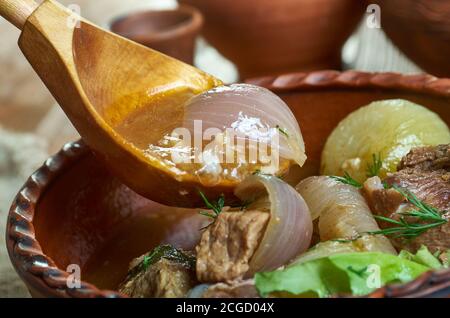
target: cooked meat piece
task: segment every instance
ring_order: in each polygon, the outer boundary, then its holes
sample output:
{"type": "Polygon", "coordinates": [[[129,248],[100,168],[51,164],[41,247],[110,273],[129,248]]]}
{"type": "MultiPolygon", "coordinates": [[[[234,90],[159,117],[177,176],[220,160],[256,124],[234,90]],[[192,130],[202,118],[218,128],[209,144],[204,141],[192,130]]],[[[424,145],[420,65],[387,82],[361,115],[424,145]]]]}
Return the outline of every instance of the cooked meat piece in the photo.
{"type": "Polygon", "coordinates": [[[119,288],[119,291],[131,297],[138,298],[178,298],[183,297],[187,294],[189,290],[197,284],[195,277],[194,264],[195,259],[191,254],[173,248],[173,247],[165,245],[159,247],[151,252],[136,259],[131,262],[129,272],[126,279],[119,288]]]}
{"type": "MultiPolygon", "coordinates": [[[[443,212],[443,217],[448,220],[450,216],[450,145],[434,147],[416,148],[403,158],[398,172],[391,174],[384,180],[390,186],[395,185],[408,190],[419,199],[443,212]]],[[[415,209],[396,189],[385,189],[379,178],[375,177],[366,181],[364,185],[364,191],[372,210],[376,214],[397,220],[401,219],[399,213],[415,209]]],[[[401,238],[391,239],[398,249],[405,249],[415,252],[421,245],[425,245],[432,251],[444,251],[450,248],[450,224],[446,223],[438,227],[432,228],[414,239],[407,240],[401,238]]],[[[379,222],[382,228],[394,226],[386,222],[379,222]]],[[[408,221],[417,223],[421,221],[408,218],[408,221]]]]}
{"type": "Polygon", "coordinates": [[[249,269],[249,263],[257,248],[262,237],[270,216],[268,212],[250,211],[243,212],[221,212],[212,225],[207,228],[203,234],[200,242],[196,249],[197,253],[197,261],[196,266],[197,278],[202,282],[223,282],[232,281],[236,279],[242,278],[249,269]]]}
{"type": "Polygon", "coordinates": [[[431,171],[443,169],[450,170],[450,145],[440,145],[435,147],[422,147],[413,149],[404,157],[399,165],[398,170],[402,170],[406,168],[412,168],[418,170],[427,171],[431,171]]]}
{"type": "Polygon", "coordinates": [[[443,170],[439,170],[427,172],[423,172],[409,168],[400,171],[386,178],[385,182],[390,185],[395,185],[407,189],[417,196],[421,200],[442,211],[450,211],[450,172],[443,170]]]}
{"type": "Polygon", "coordinates": [[[406,202],[404,196],[394,189],[385,189],[384,185],[379,177],[374,177],[367,179],[365,183],[364,182],[363,192],[368,202],[372,212],[377,215],[389,216],[394,213],[398,210],[400,206],[406,202]]]}
{"type": "Polygon", "coordinates": [[[228,283],[220,283],[210,286],[205,292],[202,297],[205,298],[258,298],[260,297],[255,287],[253,279],[248,280],[239,281],[228,283]]]}

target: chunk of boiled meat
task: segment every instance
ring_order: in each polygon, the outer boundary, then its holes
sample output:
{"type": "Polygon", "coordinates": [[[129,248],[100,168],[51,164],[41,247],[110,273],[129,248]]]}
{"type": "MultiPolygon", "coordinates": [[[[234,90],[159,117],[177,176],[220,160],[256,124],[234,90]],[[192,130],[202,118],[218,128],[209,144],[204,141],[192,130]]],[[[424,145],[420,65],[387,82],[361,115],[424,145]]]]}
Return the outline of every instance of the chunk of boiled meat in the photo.
{"type": "Polygon", "coordinates": [[[151,252],[136,259],[131,262],[129,271],[126,279],[119,288],[120,292],[134,298],[176,298],[185,297],[189,290],[197,284],[194,267],[195,259],[192,254],[174,248],[166,245],[157,248],[151,252]]]}
{"type": "Polygon", "coordinates": [[[213,223],[207,228],[203,234],[200,242],[196,249],[197,255],[196,271],[198,280],[202,282],[227,282],[242,278],[249,269],[249,263],[256,250],[263,235],[270,216],[268,212],[250,211],[243,212],[224,212],[220,213],[213,223]]]}
{"type": "Polygon", "coordinates": [[[444,169],[448,171],[450,168],[450,145],[437,145],[439,146],[421,147],[412,149],[401,161],[398,168],[399,171],[407,168],[411,168],[416,170],[427,171],[432,171],[444,169]]]}
{"type": "MultiPolygon", "coordinates": [[[[398,168],[398,172],[389,175],[384,181],[389,186],[395,185],[412,193],[420,200],[442,212],[442,217],[446,220],[450,219],[450,145],[441,145],[434,147],[425,147],[413,149],[410,153],[403,158],[398,168]]],[[[400,219],[401,213],[409,211],[417,208],[406,200],[406,198],[395,189],[391,188],[385,189],[379,177],[374,177],[367,180],[364,185],[364,192],[373,212],[380,215],[396,220],[400,219]]],[[[398,238],[392,238],[394,245],[399,249],[406,249],[413,252],[417,251],[421,245],[425,245],[432,251],[445,251],[450,248],[450,226],[448,222],[440,226],[432,228],[412,239],[398,238]]],[[[411,223],[423,223],[423,221],[409,217],[406,220],[411,223]]],[[[387,222],[380,222],[380,226],[384,228],[396,226],[387,222]]]]}

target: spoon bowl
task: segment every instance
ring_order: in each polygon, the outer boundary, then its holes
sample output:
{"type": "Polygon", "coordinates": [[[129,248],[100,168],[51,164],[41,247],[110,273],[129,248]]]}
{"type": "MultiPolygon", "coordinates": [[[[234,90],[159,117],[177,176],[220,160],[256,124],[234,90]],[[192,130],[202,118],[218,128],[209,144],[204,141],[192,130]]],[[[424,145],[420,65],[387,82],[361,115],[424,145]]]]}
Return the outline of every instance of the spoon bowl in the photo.
{"type": "Polygon", "coordinates": [[[180,176],[158,160],[144,153],[145,147],[163,137],[166,130],[176,123],[175,119],[183,116],[183,103],[189,98],[217,86],[222,85],[221,81],[189,65],[100,28],[80,17],[53,0],[46,1],[39,5],[32,0],[4,0],[0,5],[0,14],[22,30],[19,45],[25,56],[63,109],[86,143],[116,176],[136,192],[157,202],[180,206],[193,206],[201,203],[198,194],[199,189],[213,198],[223,193],[228,197],[232,197],[233,184],[225,184],[214,187],[205,187],[192,175],[180,176]]]}

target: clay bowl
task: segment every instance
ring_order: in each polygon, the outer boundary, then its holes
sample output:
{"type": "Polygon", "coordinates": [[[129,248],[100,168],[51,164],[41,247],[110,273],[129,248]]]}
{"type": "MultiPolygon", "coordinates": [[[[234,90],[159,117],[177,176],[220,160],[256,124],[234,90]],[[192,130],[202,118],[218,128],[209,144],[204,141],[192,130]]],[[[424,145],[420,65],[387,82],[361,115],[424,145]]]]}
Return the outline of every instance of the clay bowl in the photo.
{"type": "MultiPolygon", "coordinates": [[[[34,296],[81,297],[116,297],[123,296],[113,291],[125,276],[128,263],[132,258],[142,254],[162,242],[170,242],[187,249],[198,231],[186,231],[198,218],[196,212],[185,210],[173,210],[150,201],[136,194],[111,175],[82,142],[67,144],[58,154],[46,160],[43,166],[32,175],[18,194],[11,208],[7,225],[7,247],[13,265],[34,296]],[[70,264],[79,264],[81,268],[82,288],[69,288],[65,282],[69,274],[65,271],[70,264]]],[[[355,72],[320,71],[311,73],[295,73],[287,75],[254,79],[249,81],[270,88],[280,95],[290,106],[301,124],[307,147],[308,159],[307,174],[318,173],[319,157],[326,138],[339,121],[350,112],[361,106],[376,100],[391,98],[404,98],[424,105],[436,112],[450,125],[450,79],[437,79],[427,75],[409,76],[388,73],[374,74],[355,72]]],[[[417,280],[406,285],[385,287],[373,293],[371,297],[433,296],[450,296],[450,270],[427,273],[417,280]]]]}
{"type": "Polygon", "coordinates": [[[399,0],[395,1],[383,0],[376,1],[381,7],[381,20],[384,31],[400,50],[426,71],[437,76],[450,77],[450,2],[439,0],[399,0]]]}
{"type": "Polygon", "coordinates": [[[139,43],[190,64],[193,64],[195,45],[195,41],[201,29],[203,22],[203,18],[200,12],[195,8],[185,5],[172,10],[160,10],[142,11],[133,13],[120,17],[112,22],[110,27],[111,31],[139,43]]]}
{"type": "Polygon", "coordinates": [[[179,0],[180,3],[192,5],[201,11],[205,19],[205,27],[202,32],[206,39],[226,57],[237,65],[241,78],[246,78],[271,74],[278,74],[296,71],[307,71],[323,69],[341,69],[341,47],[357,25],[364,11],[364,1],[344,0],[251,0],[239,1],[217,0],[179,0]]]}

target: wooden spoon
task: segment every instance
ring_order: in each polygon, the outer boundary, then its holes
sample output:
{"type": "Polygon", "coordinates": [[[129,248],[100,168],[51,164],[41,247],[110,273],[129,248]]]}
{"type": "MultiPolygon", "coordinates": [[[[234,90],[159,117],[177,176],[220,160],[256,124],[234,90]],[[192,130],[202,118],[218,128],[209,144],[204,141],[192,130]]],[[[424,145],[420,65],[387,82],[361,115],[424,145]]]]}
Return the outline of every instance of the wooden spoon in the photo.
{"type": "Polygon", "coordinates": [[[55,1],[45,1],[40,5],[32,0],[1,0],[0,5],[0,14],[21,30],[19,45],[25,56],[58,102],[85,141],[125,184],[141,195],[161,203],[180,206],[194,206],[201,202],[198,193],[199,188],[213,199],[222,193],[231,198],[233,185],[221,184],[215,187],[203,187],[193,175],[181,176],[154,158],[147,156],[137,144],[146,142],[145,135],[163,137],[161,130],[183,114],[183,102],[186,98],[222,84],[219,80],[191,66],[102,29],[83,19],[55,1]],[[140,125],[129,126],[134,117],[140,125]]]}

